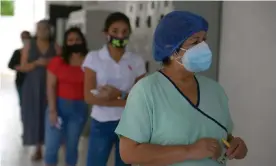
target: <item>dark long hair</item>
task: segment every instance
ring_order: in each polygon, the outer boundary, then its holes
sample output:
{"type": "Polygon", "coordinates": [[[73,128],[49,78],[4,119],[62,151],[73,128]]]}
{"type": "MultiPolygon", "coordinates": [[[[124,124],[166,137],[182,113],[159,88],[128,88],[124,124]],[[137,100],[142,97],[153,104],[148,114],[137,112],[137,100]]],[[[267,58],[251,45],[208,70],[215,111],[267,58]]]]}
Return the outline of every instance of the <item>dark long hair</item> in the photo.
{"type": "Polygon", "coordinates": [[[129,18],[123,13],[119,12],[115,12],[113,13],[112,13],[106,18],[103,31],[106,32],[107,32],[111,25],[116,22],[121,21],[125,22],[128,25],[130,33],[131,33],[131,27],[129,18]]]}
{"type": "Polygon", "coordinates": [[[80,29],[81,28],[76,27],[72,27],[70,28],[64,33],[63,42],[62,51],[62,55],[61,55],[63,59],[66,63],[69,63],[70,56],[66,46],[67,46],[67,40],[70,33],[77,33],[80,37],[84,46],[85,46],[85,52],[83,52],[82,56],[86,56],[86,55],[88,52],[87,43],[85,38],[83,34],[80,29]]]}

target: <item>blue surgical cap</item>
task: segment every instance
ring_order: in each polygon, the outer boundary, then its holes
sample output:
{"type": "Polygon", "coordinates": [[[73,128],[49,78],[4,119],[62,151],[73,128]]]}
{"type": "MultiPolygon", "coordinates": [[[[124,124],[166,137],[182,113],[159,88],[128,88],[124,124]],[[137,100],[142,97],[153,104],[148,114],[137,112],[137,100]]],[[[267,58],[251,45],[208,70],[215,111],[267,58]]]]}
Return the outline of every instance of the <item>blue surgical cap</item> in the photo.
{"type": "Polygon", "coordinates": [[[207,33],[208,27],[208,22],[202,17],[198,15],[185,11],[173,11],[162,18],[156,29],[154,34],[153,45],[153,55],[155,60],[158,61],[162,61],[172,55],[183,43],[186,40],[194,34],[201,31],[206,31],[207,33]]]}

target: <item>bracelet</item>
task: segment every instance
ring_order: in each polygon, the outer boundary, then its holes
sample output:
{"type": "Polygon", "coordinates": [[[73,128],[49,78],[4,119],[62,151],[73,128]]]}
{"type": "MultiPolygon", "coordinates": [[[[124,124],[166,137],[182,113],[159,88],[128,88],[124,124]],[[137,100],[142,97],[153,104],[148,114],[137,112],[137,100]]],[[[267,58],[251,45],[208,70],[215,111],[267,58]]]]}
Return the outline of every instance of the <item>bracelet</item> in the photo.
{"type": "Polygon", "coordinates": [[[127,95],[127,93],[123,92],[121,92],[121,99],[126,99],[127,95]]]}
{"type": "Polygon", "coordinates": [[[122,99],[122,100],[126,99],[127,95],[127,93],[123,92],[122,91],[120,97],[119,95],[117,99],[122,99]]]}

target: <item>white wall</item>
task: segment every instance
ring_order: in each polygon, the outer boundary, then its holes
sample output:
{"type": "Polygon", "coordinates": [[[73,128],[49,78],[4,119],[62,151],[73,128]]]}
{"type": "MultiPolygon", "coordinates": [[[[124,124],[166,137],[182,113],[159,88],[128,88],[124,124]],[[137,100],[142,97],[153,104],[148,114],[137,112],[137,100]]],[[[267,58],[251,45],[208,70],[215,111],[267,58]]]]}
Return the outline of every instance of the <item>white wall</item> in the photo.
{"type": "Polygon", "coordinates": [[[1,52],[0,61],[0,75],[1,73],[8,74],[13,73],[12,71],[7,68],[7,64],[9,61],[14,49],[21,47],[20,34],[22,30],[27,30],[33,32],[35,28],[35,23],[39,20],[44,18],[46,14],[45,7],[45,0],[16,0],[15,3],[15,15],[12,17],[0,17],[0,25],[1,29],[0,34],[1,38],[0,43],[1,52]],[[28,8],[25,7],[27,6],[28,8]]]}
{"type": "Polygon", "coordinates": [[[18,31],[16,26],[14,26],[14,22],[13,21],[6,18],[0,18],[0,25],[1,29],[0,34],[1,38],[0,43],[0,49],[1,53],[0,60],[0,78],[2,73],[11,73],[11,71],[7,68],[8,62],[12,55],[12,53],[15,48],[19,48],[20,44],[20,34],[18,31]]]}
{"type": "Polygon", "coordinates": [[[247,159],[240,161],[236,161],[230,162],[229,166],[275,166],[276,160],[275,154],[276,144],[276,90],[276,31],[276,2],[223,2],[222,31],[220,58],[220,64],[219,81],[224,87],[230,99],[231,114],[235,123],[235,127],[234,134],[243,137],[247,143],[249,148],[249,153],[247,159]]]}

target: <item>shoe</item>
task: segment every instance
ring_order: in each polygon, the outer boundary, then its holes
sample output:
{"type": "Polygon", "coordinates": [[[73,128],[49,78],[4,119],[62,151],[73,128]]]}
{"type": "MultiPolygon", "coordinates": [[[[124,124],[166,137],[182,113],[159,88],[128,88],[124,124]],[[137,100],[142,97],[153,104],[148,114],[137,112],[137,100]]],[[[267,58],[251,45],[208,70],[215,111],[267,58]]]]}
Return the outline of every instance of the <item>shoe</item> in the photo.
{"type": "Polygon", "coordinates": [[[38,152],[36,152],[32,155],[31,160],[35,162],[42,160],[42,152],[36,151],[38,152]]]}

